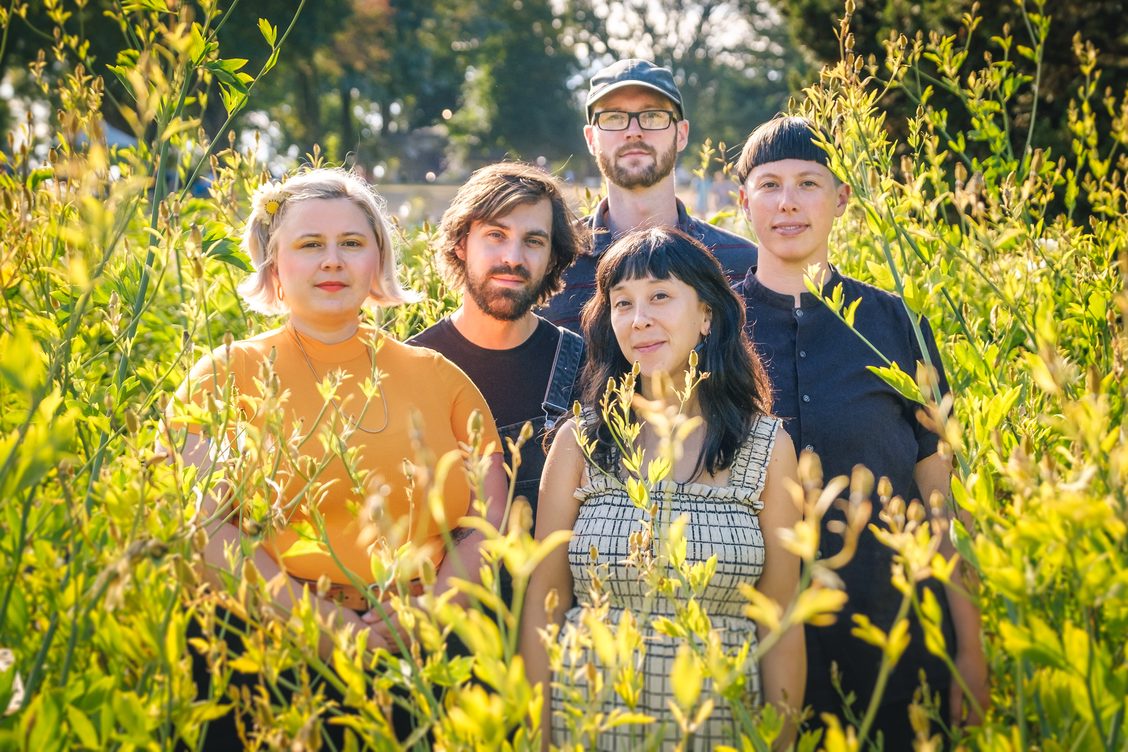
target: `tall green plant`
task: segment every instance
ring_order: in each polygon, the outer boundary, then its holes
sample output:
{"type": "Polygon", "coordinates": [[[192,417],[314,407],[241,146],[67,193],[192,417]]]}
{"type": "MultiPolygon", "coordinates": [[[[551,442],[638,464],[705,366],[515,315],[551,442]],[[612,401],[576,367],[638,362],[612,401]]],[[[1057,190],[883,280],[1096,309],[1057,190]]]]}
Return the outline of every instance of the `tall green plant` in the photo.
{"type": "MultiPolygon", "coordinates": [[[[940,399],[933,386],[893,367],[882,372],[891,385],[919,401],[958,462],[952,497],[973,527],[955,521],[952,532],[957,548],[981,580],[976,598],[984,615],[995,689],[987,722],[965,739],[972,745],[995,749],[1057,748],[1120,750],[1128,739],[1128,663],[1126,659],[1128,554],[1125,446],[1126,340],[1126,157],[1128,93],[1100,92],[1096,50],[1077,38],[1073,47],[1083,82],[1069,106],[1073,145],[1067,154],[1054,154],[1033,143],[1050,18],[1045,2],[1018,3],[1024,24],[990,38],[994,50],[980,62],[968,58],[969,39],[983,31],[974,12],[964,15],[962,34],[890,38],[883,65],[854,56],[851,3],[839,29],[842,62],[825,70],[819,84],[806,90],[801,108],[834,131],[832,166],[852,187],[855,207],[839,232],[837,264],[847,272],[901,294],[911,314],[926,314],[938,330],[956,403],[940,399]],[[904,123],[889,123],[880,103],[894,89],[917,103],[916,113],[904,123]],[[949,110],[933,104],[940,89],[960,106],[974,128],[952,133],[949,110]],[[1030,102],[1027,123],[1019,134],[1010,115],[1019,101],[1030,102]],[[1111,133],[1097,133],[1098,108],[1115,122],[1111,133]],[[904,144],[890,140],[890,128],[909,133],[904,144]],[[1078,205],[1093,206],[1091,216],[1074,216],[1078,205]]],[[[928,637],[928,603],[916,604],[928,637]]]]}

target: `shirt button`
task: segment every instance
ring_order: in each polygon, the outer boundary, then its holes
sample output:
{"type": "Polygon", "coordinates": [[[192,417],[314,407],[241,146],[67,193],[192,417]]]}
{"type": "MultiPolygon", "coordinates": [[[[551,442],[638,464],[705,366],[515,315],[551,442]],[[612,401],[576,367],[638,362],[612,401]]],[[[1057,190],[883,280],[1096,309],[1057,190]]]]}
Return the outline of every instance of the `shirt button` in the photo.
{"type": "Polygon", "coordinates": [[[808,444],[804,446],[804,450],[807,451],[813,451],[814,449],[813,445],[812,444],[808,444]]]}
{"type": "Polygon", "coordinates": [[[810,396],[806,394],[802,396],[802,401],[805,403],[809,403],[811,400],[810,396]]]}
{"type": "Polygon", "coordinates": [[[803,309],[795,309],[795,314],[796,318],[801,318],[805,315],[803,309]]]}
{"type": "Polygon", "coordinates": [[[802,358],[806,358],[807,354],[805,350],[800,350],[799,353],[799,357],[802,358]]]}

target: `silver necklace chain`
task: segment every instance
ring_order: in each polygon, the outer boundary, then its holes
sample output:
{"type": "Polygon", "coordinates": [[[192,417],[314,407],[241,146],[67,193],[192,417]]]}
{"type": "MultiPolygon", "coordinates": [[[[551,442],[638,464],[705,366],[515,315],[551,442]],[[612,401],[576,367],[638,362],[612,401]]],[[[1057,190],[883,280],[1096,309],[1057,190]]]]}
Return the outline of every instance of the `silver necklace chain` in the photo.
{"type": "MultiPolygon", "coordinates": [[[[388,407],[386,397],[381,389],[377,389],[383,409],[383,422],[379,429],[369,429],[360,425],[360,420],[347,414],[338,404],[335,398],[330,400],[333,409],[351,428],[370,435],[381,433],[387,428],[389,421],[388,407]]],[[[301,337],[291,322],[287,327],[301,354],[316,383],[320,383],[323,379],[318,374],[309,355],[301,341],[301,337]]],[[[373,373],[376,373],[376,361],[372,346],[366,341],[365,345],[373,373]]]]}

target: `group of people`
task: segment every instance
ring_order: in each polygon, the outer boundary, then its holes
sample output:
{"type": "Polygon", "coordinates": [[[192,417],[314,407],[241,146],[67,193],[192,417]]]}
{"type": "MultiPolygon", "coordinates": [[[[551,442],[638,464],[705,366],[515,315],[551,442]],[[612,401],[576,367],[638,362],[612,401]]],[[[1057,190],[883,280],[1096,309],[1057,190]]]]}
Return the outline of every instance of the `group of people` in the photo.
{"type": "MultiPolygon", "coordinates": [[[[546,729],[562,735],[566,720],[555,709],[542,628],[577,619],[598,560],[612,620],[642,606],[659,613],[628,561],[630,541],[646,514],[629,500],[624,459],[598,406],[607,383],[637,370],[640,395],[653,398],[651,377],[665,374],[679,384],[692,362],[707,375],[683,407],[699,419],[661,485],[675,517],[685,514],[689,556],[701,562],[716,555],[716,573],[701,598],[727,649],[756,641],[761,626],[743,616],[743,583],[786,605],[797,593],[801,564],[779,537],[802,515],[789,494],[800,452],[816,452],[828,478],[864,465],[904,498],[947,495],[950,466],[913,404],[867,369],[880,357],[809,292],[804,277],[812,263],[825,270],[824,291],[840,285],[847,303],[861,299],[853,325],[892,362],[933,364],[946,391],[940,359],[926,320],[917,328],[900,298],[840,275],[829,262],[829,233],[848,203],[850,188],[833,174],[811,123],[798,117],[776,117],[752,132],[735,167],[740,203],[759,245],[689,215],[675,193],[674,166],[689,137],[689,122],[670,70],[629,58],[608,66],[591,78],[584,135],[606,181],[606,196],[589,217],[575,218],[561,183],[540,169],[509,161],[480,169],[462,186],[441,222],[437,252],[444,274],[464,296],[457,310],[403,344],[362,321],[361,308],[409,303],[415,296],[400,285],[388,223],[369,185],[345,171],[314,168],[256,192],[244,242],[256,270],[239,289],[254,310],[285,316],[283,327],[218,349],[199,360],[178,392],[182,403],[235,405],[250,427],[239,445],[270,455],[281,520],[252,555],[263,576],[285,578],[272,606],[284,610],[308,596],[327,622],[367,628],[369,647],[397,651],[397,625],[379,616],[355,577],[371,578],[368,497],[380,498],[382,518],[412,550],[419,570],[433,568],[436,590],[451,576],[477,577],[481,533],[464,518],[482,514],[496,527],[504,517],[508,484],[503,463],[517,468],[513,483],[534,509],[537,539],[568,529],[572,538],[537,566],[521,620],[521,647],[531,680],[545,684],[546,729]],[[494,448],[479,479],[457,470],[445,474],[440,520],[409,476],[416,447],[424,445],[437,457],[475,441],[494,448]],[[314,521],[329,549],[288,553],[314,521]],[[254,438],[271,426],[289,441],[282,448],[254,438]],[[503,457],[508,445],[524,432],[519,458],[503,457]],[[476,438],[469,427],[475,410],[486,417],[476,438]],[[553,590],[559,606],[549,615],[544,604],[553,590]]],[[[794,721],[806,705],[808,722],[844,713],[842,691],[860,714],[874,690],[881,652],[851,635],[854,613],[887,630],[900,597],[890,583],[891,552],[867,531],[841,575],[849,600],[833,626],[793,628],[745,670],[745,704],[774,703],[794,721]]],[[[887,685],[875,726],[888,750],[912,748],[908,707],[923,672],[953,723],[965,721],[968,706],[944,663],[929,653],[915,624],[910,644],[887,685]]],[[[926,581],[942,605],[949,649],[966,686],[985,704],[987,679],[976,608],[961,590],[926,581]]],[[[234,576],[230,551],[247,529],[234,480],[228,480],[202,501],[209,537],[205,556],[213,582],[234,576]]],[[[643,688],[636,709],[668,721],[676,643],[644,623],[643,688]]],[[[203,471],[235,444],[181,418],[188,431],[182,455],[203,471]]],[[[733,741],[735,712],[719,704],[693,738],[697,749],[733,741]]],[[[823,521],[821,557],[836,554],[835,509],[823,521]]],[[[638,734],[601,734],[600,748],[630,749],[638,734]]],[[[653,458],[661,438],[645,423],[636,441],[653,458]]],[[[675,723],[664,724],[667,743],[679,736],[675,723]]],[[[795,739],[792,721],[781,742],[795,739]]]]}

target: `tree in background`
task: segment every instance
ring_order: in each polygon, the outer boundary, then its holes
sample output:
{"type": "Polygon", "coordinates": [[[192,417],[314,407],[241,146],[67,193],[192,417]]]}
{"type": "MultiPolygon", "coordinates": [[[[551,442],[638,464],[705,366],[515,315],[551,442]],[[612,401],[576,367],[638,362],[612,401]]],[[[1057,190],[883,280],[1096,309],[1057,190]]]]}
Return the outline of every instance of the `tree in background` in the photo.
{"type": "MultiPolygon", "coordinates": [[[[970,0],[856,0],[852,3],[853,52],[864,58],[885,59],[885,43],[893,34],[956,35],[966,47],[969,62],[977,66],[987,54],[995,61],[1029,56],[1036,34],[1046,34],[1040,79],[1014,91],[1004,102],[1014,121],[1012,149],[1020,153],[1028,143],[1049,149],[1055,157],[1067,154],[1072,138],[1070,122],[1070,94],[1085,82],[1073,40],[1084,39],[1097,50],[1096,65],[1103,73],[1096,94],[1106,92],[1118,100],[1128,88],[1128,27],[1123,22],[1124,0],[1017,0],[981,3],[970,0]],[[979,16],[983,29],[1013,30],[1017,43],[1008,53],[988,34],[970,34],[964,20],[968,14],[979,16]],[[1046,18],[1043,29],[1024,20],[1023,7],[1046,18]],[[1033,131],[1028,131],[1031,113],[1037,111],[1033,131]]],[[[844,9],[843,0],[773,0],[793,40],[820,65],[840,60],[840,43],[835,33],[844,9]]],[[[915,110],[916,103],[900,92],[888,96],[882,105],[890,112],[889,122],[901,122],[915,110]]],[[[952,134],[972,130],[975,124],[954,114],[948,129],[952,134]]],[[[1094,112],[1108,132],[1116,109],[1115,101],[1102,112],[1094,112]]],[[[939,106],[952,105],[952,99],[939,87],[935,92],[939,106]]],[[[956,114],[961,108],[948,106],[956,114]]]]}
{"type": "MultiPolygon", "coordinates": [[[[552,0],[415,0],[321,0],[306,3],[288,54],[256,90],[248,122],[270,133],[278,148],[296,157],[318,144],[332,161],[353,157],[361,165],[385,164],[390,176],[417,179],[428,172],[442,171],[452,159],[458,171],[505,156],[544,160],[580,172],[594,171],[581,140],[582,96],[588,72],[617,56],[645,56],[674,67],[694,126],[692,150],[707,137],[737,144],[752,126],[781,109],[788,95],[787,76],[799,61],[783,40],[779,17],[766,2],[665,2],[582,0],[561,4],[552,0]]],[[[296,7],[293,0],[261,0],[232,6],[219,32],[222,44],[256,70],[268,53],[258,26],[259,17],[280,25],[296,7]]],[[[92,70],[101,73],[112,63],[128,32],[104,17],[111,0],[92,0],[65,21],[76,37],[92,41],[86,55],[92,70]]],[[[9,24],[9,41],[0,54],[0,67],[22,68],[52,44],[51,19],[63,11],[47,2],[9,24]]],[[[205,130],[213,133],[226,115],[217,96],[203,119],[205,130]]],[[[120,125],[111,92],[106,109],[107,121],[120,125]]]]}
{"type": "Polygon", "coordinates": [[[564,31],[564,21],[554,13],[550,0],[488,0],[478,5],[465,21],[461,44],[470,51],[468,71],[460,110],[451,118],[450,127],[460,157],[471,164],[506,157],[561,163],[585,151],[581,135],[583,116],[578,97],[568,86],[578,71],[572,36],[564,31]]]}

